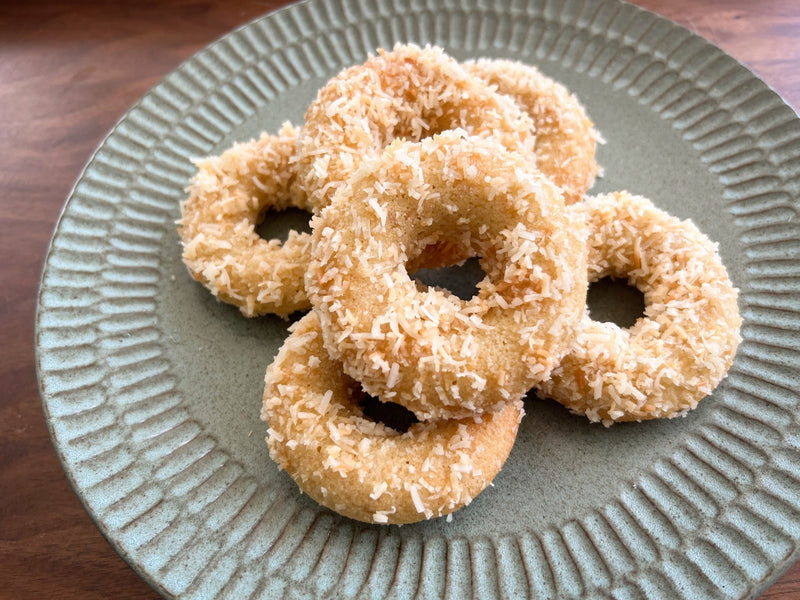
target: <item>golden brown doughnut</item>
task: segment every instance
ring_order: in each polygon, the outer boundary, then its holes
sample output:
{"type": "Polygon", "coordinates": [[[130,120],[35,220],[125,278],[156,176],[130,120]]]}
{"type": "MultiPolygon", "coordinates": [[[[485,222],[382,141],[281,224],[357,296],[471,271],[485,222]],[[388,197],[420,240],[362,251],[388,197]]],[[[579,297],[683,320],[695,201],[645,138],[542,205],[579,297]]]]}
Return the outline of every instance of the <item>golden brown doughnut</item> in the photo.
{"type": "Polygon", "coordinates": [[[531,116],[537,134],[534,150],[537,168],[563,189],[566,205],[581,201],[592,186],[599,171],[595,156],[599,135],[581,103],[565,86],[542,74],[536,67],[511,60],[493,59],[480,59],[463,63],[467,71],[496,87],[498,92],[511,96],[519,106],[531,116]]]}
{"type": "Polygon", "coordinates": [[[295,152],[297,129],[286,122],[277,135],[262,134],[258,140],[236,144],[220,155],[195,161],[198,169],[188,189],[189,196],[182,204],[178,230],[183,244],[183,261],[193,277],[209,289],[215,296],[238,307],[244,315],[250,317],[270,313],[285,316],[295,311],[310,308],[303,281],[310,250],[309,234],[292,230],[285,242],[262,239],[254,229],[268,209],[281,210],[291,206],[303,209],[309,209],[305,196],[294,188],[295,170],[290,161],[295,152]]]}
{"type": "Polygon", "coordinates": [[[370,395],[405,406],[423,420],[464,417],[477,412],[496,410],[509,401],[521,398],[533,385],[545,379],[567,349],[586,301],[585,248],[580,223],[567,217],[560,189],[532,167],[529,160],[502,147],[498,142],[451,131],[415,142],[395,141],[377,159],[367,160],[313,222],[312,258],[306,278],[306,288],[313,306],[320,315],[327,349],[370,395]],[[466,302],[443,289],[418,290],[405,267],[430,245],[443,243],[457,246],[462,254],[479,256],[486,277],[478,284],[479,293],[466,302]]]}
{"type": "Polygon", "coordinates": [[[556,400],[575,412],[608,425],[616,421],[637,421],[682,415],[711,393],[727,373],[739,344],[741,319],[737,304],[737,291],[732,285],[715,245],[689,221],[681,221],[657,208],[647,199],[623,191],[588,199],[567,209],[585,216],[588,226],[588,280],[594,281],[608,276],[625,279],[644,293],[645,315],[629,328],[621,328],[613,323],[593,321],[588,313],[583,318],[572,350],[553,371],[551,379],[539,385],[539,394],[556,400]]]}
{"type": "Polygon", "coordinates": [[[379,423],[366,419],[359,405],[360,385],[342,373],[341,367],[325,352],[318,318],[313,310],[292,326],[290,335],[267,370],[261,417],[269,425],[267,441],[271,458],[295,480],[301,489],[319,503],[345,516],[362,521],[378,523],[408,523],[446,515],[467,504],[491,483],[510,453],[523,412],[521,401],[510,403],[500,412],[473,418],[415,424],[402,434],[379,423]]]}
{"type": "Polygon", "coordinates": [[[318,210],[327,205],[336,191],[358,167],[365,157],[376,155],[395,138],[402,138],[415,141],[445,130],[462,128],[475,135],[494,137],[508,148],[531,156],[535,137],[532,120],[508,97],[497,93],[487,84],[469,74],[440,48],[398,44],[392,51],[381,50],[361,64],[345,69],[321,88],[305,114],[305,121],[298,138],[298,181],[318,210]]]}

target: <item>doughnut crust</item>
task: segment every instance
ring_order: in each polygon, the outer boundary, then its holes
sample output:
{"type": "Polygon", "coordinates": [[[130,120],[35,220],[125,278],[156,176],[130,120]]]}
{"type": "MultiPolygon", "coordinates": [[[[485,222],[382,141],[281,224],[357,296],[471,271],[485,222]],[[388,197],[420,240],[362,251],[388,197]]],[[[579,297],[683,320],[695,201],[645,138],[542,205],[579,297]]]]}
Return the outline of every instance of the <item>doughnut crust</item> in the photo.
{"type": "Polygon", "coordinates": [[[478,412],[497,410],[509,401],[520,399],[532,386],[547,378],[568,347],[586,300],[585,251],[581,222],[567,216],[559,188],[531,166],[530,161],[501,147],[497,141],[450,131],[415,143],[396,140],[376,159],[367,161],[313,222],[312,260],[306,275],[306,288],[313,306],[320,316],[327,350],[370,395],[402,405],[422,420],[463,417],[478,412]],[[460,254],[478,256],[486,276],[478,285],[478,293],[467,302],[440,288],[418,289],[405,268],[429,246],[445,243],[457,248],[460,254]]]}
{"type": "Polygon", "coordinates": [[[189,196],[182,204],[178,230],[183,246],[182,258],[191,275],[220,299],[238,307],[242,314],[249,317],[272,313],[284,316],[310,307],[305,291],[303,279],[310,251],[310,236],[305,232],[290,231],[287,241],[262,239],[254,229],[268,209],[281,210],[291,207],[309,209],[305,195],[295,188],[295,169],[290,163],[296,149],[297,129],[286,122],[277,135],[262,134],[259,139],[236,144],[220,155],[195,161],[198,169],[188,189],[189,196]]]}
{"type": "Polygon", "coordinates": [[[488,486],[504,464],[512,448],[523,412],[521,401],[510,403],[500,412],[479,417],[414,424],[406,433],[401,433],[365,418],[359,405],[360,385],[342,373],[340,366],[325,352],[318,318],[313,310],[292,326],[291,333],[266,372],[261,418],[269,425],[267,441],[270,455],[297,483],[302,490],[319,503],[347,517],[370,523],[409,523],[446,515],[466,505],[488,486]]]}
{"type": "Polygon", "coordinates": [[[596,148],[600,136],[579,100],[563,85],[544,75],[534,66],[510,60],[496,59],[480,59],[463,63],[467,71],[497,88],[499,93],[509,95],[532,119],[536,134],[534,150],[537,168],[562,188],[566,205],[582,201],[587,191],[591,188],[600,169],[595,158],[596,148]]]}
{"type": "Polygon", "coordinates": [[[617,421],[637,421],[681,415],[694,408],[702,398],[710,394],[725,376],[733,360],[740,340],[741,319],[737,304],[737,291],[732,285],[715,245],[689,221],[682,221],[657,208],[647,199],[623,191],[588,199],[585,203],[573,205],[568,210],[583,214],[588,224],[588,280],[593,281],[609,276],[626,280],[644,293],[645,315],[629,328],[621,328],[613,323],[593,321],[588,313],[584,315],[572,349],[553,372],[551,379],[541,384],[537,393],[556,400],[573,411],[609,425],[617,421]]]}
{"type": "Polygon", "coordinates": [[[532,156],[535,129],[531,118],[508,97],[495,92],[491,86],[466,72],[459,63],[440,48],[398,44],[391,51],[381,50],[361,64],[345,69],[320,89],[316,98],[307,109],[298,141],[298,181],[316,208],[320,209],[329,204],[335,192],[358,167],[364,158],[379,154],[384,147],[397,138],[416,141],[442,131],[459,128],[482,137],[494,137],[509,149],[532,156]]]}

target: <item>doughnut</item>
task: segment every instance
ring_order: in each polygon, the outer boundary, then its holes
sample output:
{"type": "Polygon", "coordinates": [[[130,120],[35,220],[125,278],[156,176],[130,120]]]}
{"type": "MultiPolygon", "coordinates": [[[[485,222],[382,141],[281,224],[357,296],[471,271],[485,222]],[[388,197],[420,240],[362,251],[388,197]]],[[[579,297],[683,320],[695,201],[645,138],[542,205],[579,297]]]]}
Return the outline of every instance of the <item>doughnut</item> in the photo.
{"type": "Polygon", "coordinates": [[[364,417],[358,401],[363,394],[358,383],[346,376],[324,349],[319,319],[313,310],[291,326],[291,332],[266,372],[261,418],[268,424],[267,444],[271,458],[296,481],[300,489],[320,504],[350,518],[370,523],[409,523],[446,515],[466,505],[488,486],[502,467],[512,448],[523,412],[522,401],[508,403],[502,411],[480,417],[413,424],[404,434],[364,417]]]}
{"type": "Polygon", "coordinates": [[[305,196],[294,187],[295,169],[290,162],[296,150],[297,129],[286,122],[277,135],[262,134],[259,139],[236,144],[221,154],[196,161],[197,171],[188,189],[189,196],[181,205],[181,216],[178,229],[183,246],[182,259],[192,276],[220,299],[238,307],[242,314],[249,317],[272,313],[282,316],[310,307],[303,282],[310,252],[310,235],[291,230],[286,241],[262,239],[254,229],[268,209],[281,210],[291,207],[310,209],[305,196]]]}
{"type": "Polygon", "coordinates": [[[546,378],[565,352],[586,302],[585,253],[582,225],[565,210],[560,189],[538,172],[524,156],[506,150],[496,140],[479,138],[454,130],[413,142],[395,140],[379,157],[367,159],[319,216],[312,218],[312,257],[306,276],[306,289],[314,309],[319,313],[327,349],[349,375],[363,384],[365,391],[383,401],[401,404],[422,420],[465,417],[477,412],[496,410],[526,393],[534,384],[546,378]],[[432,244],[453,244],[461,255],[476,255],[486,276],[478,285],[478,293],[466,302],[442,288],[417,289],[405,266],[432,244]]]}
{"type": "Polygon", "coordinates": [[[335,192],[356,169],[365,157],[378,154],[392,139],[401,138],[415,141],[445,130],[462,128],[474,135],[495,137],[507,148],[531,155],[535,137],[532,119],[517,107],[511,98],[495,92],[492,87],[467,73],[456,60],[445,54],[441,48],[397,44],[392,51],[381,50],[362,64],[346,68],[321,88],[305,113],[305,120],[298,137],[298,180],[300,187],[308,193],[313,205],[319,209],[329,204],[335,192]]]}
{"type": "Polygon", "coordinates": [[[511,60],[495,59],[478,59],[463,63],[464,68],[473,75],[496,87],[498,92],[512,97],[519,106],[531,116],[537,134],[534,149],[537,168],[552,179],[564,192],[565,204],[571,204],[583,200],[585,194],[592,186],[599,171],[595,156],[596,147],[600,137],[581,103],[565,86],[542,74],[536,67],[511,60]]]}
{"type": "Polygon", "coordinates": [[[576,413],[607,425],[620,421],[639,421],[683,415],[711,393],[727,373],[739,345],[741,320],[737,304],[737,291],[732,285],[715,245],[690,221],[682,221],[657,208],[647,199],[623,191],[587,199],[585,203],[570,205],[569,210],[583,215],[587,222],[588,278],[590,282],[606,277],[625,279],[643,293],[646,312],[630,328],[621,328],[613,323],[592,320],[588,312],[583,317],[572,348],[546,382],[539,385],[538,394],[555,400],[576,413]]]}

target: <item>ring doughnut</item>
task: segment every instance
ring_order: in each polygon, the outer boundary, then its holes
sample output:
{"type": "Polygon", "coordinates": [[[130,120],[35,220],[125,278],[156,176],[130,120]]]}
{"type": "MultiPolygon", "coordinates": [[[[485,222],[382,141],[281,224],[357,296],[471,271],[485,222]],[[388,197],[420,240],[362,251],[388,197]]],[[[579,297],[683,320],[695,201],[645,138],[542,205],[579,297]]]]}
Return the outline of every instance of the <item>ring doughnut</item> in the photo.
{"type": "Polygon", "coordinates": [[[257,140],[236,144],[220,155],[196,161],[198,169],[188,189],[189,196],[181,205],[181,216],[178,229],[183,246],[182,259],[192,276],[219,298],[238,307],[243,315],[250,317],[270,313],[285,316],[295,311],[310,308],[303,281],[310,251],[310,235],[292,230],[285,242],[262,239],[254,229],[268,209],[282,210],[291,206],[303,209],[309,209],[305,196],[294,188],[295,170],[289,161],[295,152],[297,129],[286,122],[277,135],[264,134],[257,140]]]}
{"type": "Polygon", "coordinates": [[[583,318],[572,349],[553,372],[550,380],[541,384],[538,390],[539,395],[551,398],[596,422],[637,421],[682,415],[711,393],[727,373],[739,345],[741,320],[737,304],[737,291],[732,285],[715,245],[689,221],[681,221],[657,208],[647,199],[624,192],[588,198],[585,203],[573,205],[568,210],[583,214],[588,224],[588,278],[590,282],[609,276],[625,279],[644,293],[645,313],[632,327],[623,329],[613,323],[593,321],[587,313],[583,318]]]}
{"type": "Polygon", "coordinates": [[[596,147],[600,137],[585,109],[579,101],[566,87],[541,73],[536,67],[515,61],[499,59],[478,59],[464,62],[463,67],[470,73],[497,88],[498,92],[512,97],[522,110],[531,116],[536,134],[534,150],[537,168],[552,179],[564,192],[564,199],[566,204],[582,201],[586,192],[590,189],[599,171],[595,156],[596,147]]]}
{"type": "Polygon", "coordinates": [[[585,249],[582,226],[565,211],[560,189],[533,168],[525,157],[505,150],[497,141],[450,131],[415,142],[395,141],[376,159],[368,160],[313,221],[312,258],[306,277],[306,289],[322,323],[327,350],[370,395],[405,406],[421,420],[464,417],[477,412],[496,410],[508,401],[520,398],[535,384],[546,378],[568,348],[573,329],[584,309],[586,300],[585,249]],[[405,266],[431,244],[454,244],[462,254],[478,256],[486,277],[478,284],[478,294],[466,302],[440,288],[417,289],[405,266]]]}
{"type": "Polygon", "coordinates": [[[358,402],[361,392],[359,384],[346,376],[324,349],[318,316],[312,311],[296,322],[274,361],[267,369],[261,417],[269,426],[267,439],[270,455],[297,483],[301,489],[320,504],[350,518],[371,523],[409,523],[446,515],[467,504],[489,485],[504,463],[512,448],[523,412],[522,401],[510,403],[500,412],[478,418],[413,424],[405,434],[365,418],[358,402]]]}
{"type": "Polygon", "coordinates": [[[298,182],[309,195],[314,206],[320,209],[329,204],[337,188],[343,184],[366,156],[376,155],[396,137],[415,141],[445,130],[461,128],[474,135],[495,137],[507,148],[531,155],[535,137],[532,119],[517,107],[511,98],[497,93],[487,84],[467,73],[456,60],[445,54],[441,48],[397,44],[392,51],[381,50],[362,64],[345,69],[320,89],[316,98],[308,107],[298,139],[298,182]]]}

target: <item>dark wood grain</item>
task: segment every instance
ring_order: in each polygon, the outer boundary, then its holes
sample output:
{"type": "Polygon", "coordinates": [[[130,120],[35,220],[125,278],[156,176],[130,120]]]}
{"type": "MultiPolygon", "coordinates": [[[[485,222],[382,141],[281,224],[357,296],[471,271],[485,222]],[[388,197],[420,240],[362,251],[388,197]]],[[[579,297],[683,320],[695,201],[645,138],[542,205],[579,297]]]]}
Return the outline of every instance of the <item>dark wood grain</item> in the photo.
{"type": "MultiPolygon", "coordinates": [[[[48,241],[64,202],[88,158],[111,127],[134,102],[180,62],[226,32],[280,6],[282,2],[172,0],[133,2],[62,2],[54,1],[0,2],[0,254],[2,258],[0,380],[0,598],[139,598],[159,597],[115,552],[91,521],[63,473],[48,435],[39,399],[34,366],[33,335],[34,310],[39,278],[48,241]]],[[[703,0],[637,0],[637,4],[677,21],[714,42],[753,69],[795,107],[800,106],[800,4],[794,0],[703,0]]],[[[800,564],[794,565],[762,596],[771,600],[800,599],[800,564]]]]}

